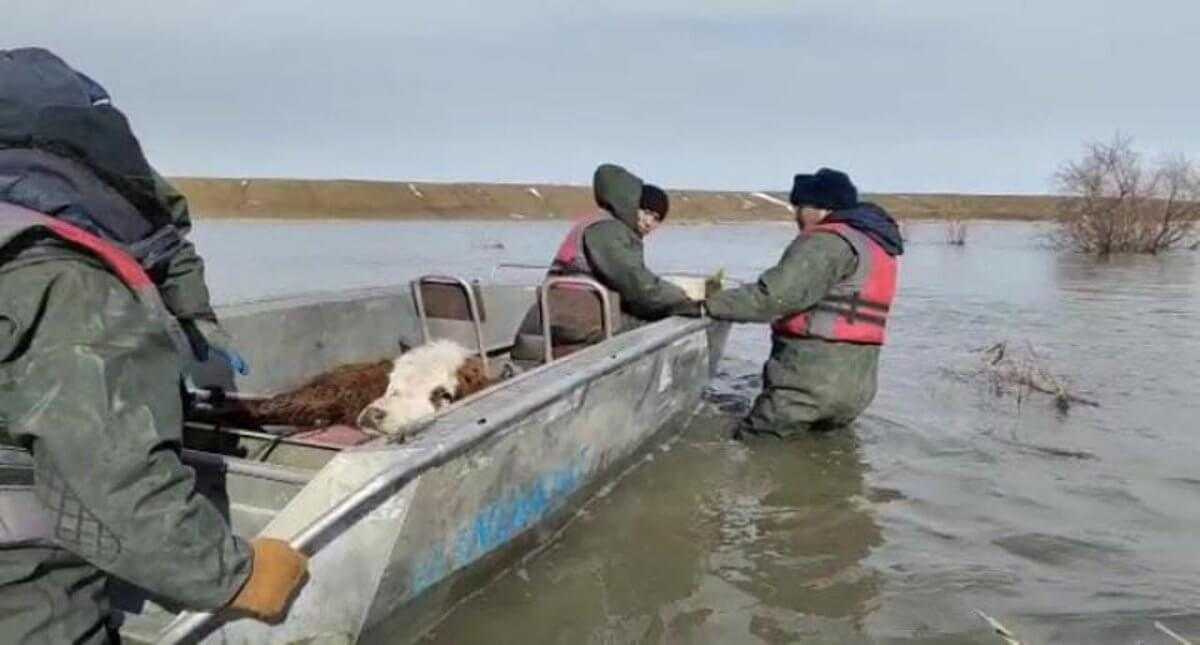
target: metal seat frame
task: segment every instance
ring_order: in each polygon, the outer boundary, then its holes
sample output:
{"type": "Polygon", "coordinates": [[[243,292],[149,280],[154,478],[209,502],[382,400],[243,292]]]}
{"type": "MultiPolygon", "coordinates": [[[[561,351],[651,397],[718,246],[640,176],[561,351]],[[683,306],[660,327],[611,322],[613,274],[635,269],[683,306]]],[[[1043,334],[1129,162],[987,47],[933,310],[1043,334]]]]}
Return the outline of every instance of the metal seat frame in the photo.
{"type": "Polygon", "coordinates": [[[591,278],[576,276],[551,276],[546,279],[538,289],[538,300],[541,319],[543,340],[543,357],[544,363],[548,364],[553,361],[553,348],[551,328],[551,314],[549,300],[550,291],[556,287],[576,287],[596,292],[600,297],[602,309],[602,330],[604,334],[605,340],[612,338],[614,327],[612,318],[611,299],[607,289],[597,281],[591,278]]]}
{"type": "Polygon", "coordinates": [[[484,338],[480,308],[473,285],[465,279],[456,276],[429,274],[418,277],[410,283],[415,307],[420,323],[423,343],[428,343],[431,338],[428,317],[426,313],[421,287],[427,284],[436,284],[457,286],[462,289],[466,297],[477,344],[478,354],[485,372],[489,370],[489,364],[487,348],[484,338]]]}

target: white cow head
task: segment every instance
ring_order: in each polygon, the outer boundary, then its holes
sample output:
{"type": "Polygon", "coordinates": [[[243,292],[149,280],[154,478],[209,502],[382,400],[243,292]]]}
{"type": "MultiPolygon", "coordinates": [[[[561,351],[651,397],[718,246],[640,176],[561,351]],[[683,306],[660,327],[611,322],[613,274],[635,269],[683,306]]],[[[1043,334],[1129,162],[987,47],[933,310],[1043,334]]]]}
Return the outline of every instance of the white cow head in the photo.
{"type": "Polygon", "coordinates": [[[358,426],[384,434],[396,434],[413,422],[430,415],[454,400],[459,389],[459,370],[471,355],[465,348],[451,341],[439,340],[413,349],[395,359],[385,394],[366,407],[358,418],[358,426]]]}

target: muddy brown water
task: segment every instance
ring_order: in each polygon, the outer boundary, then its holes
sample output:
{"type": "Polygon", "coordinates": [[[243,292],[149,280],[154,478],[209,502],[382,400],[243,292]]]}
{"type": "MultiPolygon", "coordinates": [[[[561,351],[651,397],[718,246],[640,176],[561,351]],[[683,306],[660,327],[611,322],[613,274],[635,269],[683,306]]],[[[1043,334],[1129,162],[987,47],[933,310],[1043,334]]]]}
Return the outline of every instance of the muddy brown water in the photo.
{"type": "MultiPolygon", "coordinates": [[[[651,450],[641,464],[591,503],[547,549],[523,562],[459,607],[426,639],[430,643],[565,643],[1000,642],[974,610],[994,616],[1025,642],[1171,643],[1154,622],[1200,640],[1200,296],[1200,253],[1100,262],[1047,250],[1038,224],[973,223],[964,249],[943,244],[941,224],[913,225],[876,403],[850,430],[787,443],[728,441],[728,430],[757,392],[759,367],[768,347],[765,327],[738,326],[703,408],[681,436],[651,450]],[[1035,345],[1049,368],[1102,407],[1075,407],[1063,415],[1046,397],[997,397],[982,379],[973,378],[977,349],[1002,339],[1035,345]]],[[[396,283],[428,270],[485,276],[500,261],[545,261],[565,229],[565,223],[289,222],[200,222],[194,238],[206,258],[218,302],[298,291],[396,283]]],[[[722,265],[735,277],[750,278],[777,258],[793,232],[778,224],[666,228],[649,242],[649,263],[658,270],[710,270],[722,265]]],[[[386,625],[371,640],[388,643],[386,625]]]]}

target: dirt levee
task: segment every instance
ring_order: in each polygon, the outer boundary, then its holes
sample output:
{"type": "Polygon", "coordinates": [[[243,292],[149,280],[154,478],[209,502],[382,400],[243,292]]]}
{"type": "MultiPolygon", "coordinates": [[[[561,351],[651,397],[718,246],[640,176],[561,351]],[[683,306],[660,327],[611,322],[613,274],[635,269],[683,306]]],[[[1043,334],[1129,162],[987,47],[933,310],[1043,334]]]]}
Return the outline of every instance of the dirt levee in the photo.
{"type": "MultiPolygon", "coordinates": [[[[172,180],[188,197],[196,217],[206,218],[515,219],[546,219],[574,217],[594,207],[590,187],[536,184],[390,182],[379,181],[210,178],[176,178],[172,180]]],[[[1050,219],[1054,214],[1057,198],[1045,196],[930,194],[881,194],[864,196],[884,206],[900,219],[1002,219],[1027,220],[1050,219]]],[[[673,222],[707,223],[743,220],[789,219],[790,213],[750,192],[686,190],[669,190],[672,202],[670,217],[673,222]]],[[[785,193],[770,193],[775,198],[786,199],[785,193]]]]}

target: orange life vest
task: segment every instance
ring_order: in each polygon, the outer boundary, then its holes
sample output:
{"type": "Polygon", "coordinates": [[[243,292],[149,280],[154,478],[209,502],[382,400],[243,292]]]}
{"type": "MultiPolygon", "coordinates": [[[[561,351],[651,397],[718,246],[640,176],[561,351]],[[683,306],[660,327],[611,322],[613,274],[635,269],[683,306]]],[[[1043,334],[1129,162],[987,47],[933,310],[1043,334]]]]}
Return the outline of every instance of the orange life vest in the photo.
{"type": "Polygon", "coordinates": [[[805,235],[826,232],[838,235],[851,245],[858,257],[858,264],[854,273],[833,287],[825,297],[808,310],[776,320],[772,326],[775,333],[796,338],[814,337],[836,342],[876,345],[884,345],[886,338],[886,326],[897,288],[898,260],[886,252],[882,246],[860,231],[844,223],[830,223],[813,226],[805,235]]]}

